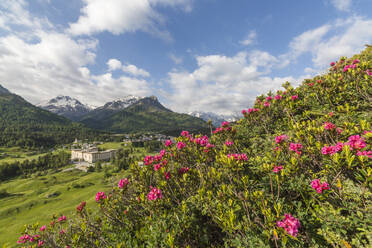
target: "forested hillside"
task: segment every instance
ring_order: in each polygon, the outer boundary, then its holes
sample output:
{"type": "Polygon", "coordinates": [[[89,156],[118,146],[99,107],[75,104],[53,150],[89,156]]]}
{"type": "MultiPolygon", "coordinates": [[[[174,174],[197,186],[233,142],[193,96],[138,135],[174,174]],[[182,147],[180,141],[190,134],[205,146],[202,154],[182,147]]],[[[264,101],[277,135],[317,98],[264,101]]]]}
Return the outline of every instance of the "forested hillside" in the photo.
{"type": "Polygon", "coordinates": [[[98,192],[94,197],[101,211],[94,215],[84,201],[76,207],[76,216],[55,216],[53,221],[28,226],[17,242],[22,246],[37,245],[43,247],[299,247],[372,247],[372,162],[372,132],[371,128],[372,114],[372,47],[367,47],[362,53],[351,58],[343,58],[331,63],[328,73],[305,80],[295,89],[288,82],[283,85],[285,89],[258,96],[253,107],[242,111],[243,117],[235,126],[225,122],[208,137],[183,131],[174,143],[169,140],[160,154],[145,157],[143,166],[132,164],[127,178],[123,178],[108,192],[98,192]]]}

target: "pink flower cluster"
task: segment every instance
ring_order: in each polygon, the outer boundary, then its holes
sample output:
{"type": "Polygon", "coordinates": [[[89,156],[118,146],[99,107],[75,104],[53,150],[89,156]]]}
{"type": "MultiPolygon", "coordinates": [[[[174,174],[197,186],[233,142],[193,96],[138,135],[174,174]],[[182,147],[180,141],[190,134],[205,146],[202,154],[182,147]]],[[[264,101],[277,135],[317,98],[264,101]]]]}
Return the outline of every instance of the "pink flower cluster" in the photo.
{"type": "Polygon", "coordinates": [[[334,146],[324,146],[321,151],[323,153],[321,154],[328,155],[332,155],[342,150],[344,145],[346,145],[341,142],[339,142],[334,146]]]}
{"type": "Polygon", "coordinates": [[[301,143],[290,143],[289,149],[292,151],[294,151],[298,154],[301,155],[303,147],[301,143]]]}
{"type": "Polygon", "coordinates": [[[159,189],[155,187],[150,186],[150,191],[147,196],[148,200],[152,201],[154,200],[161,199],[163,198],[162,193],[163,192],[159,189]]]}
{"type": "Polygon", "coordinates": [[[246,154],[228,154],[227,157],[229,158],[233,158],[238,161],[248,161],[248,158],[246,154]]]}
{"type": "Polygon", "coordinates": [[[257,112],[260,110],[256,108],[250,108],[246,110],[242,110],[242,113],[245,117],[245,115],[250,114],[253,112],[257,112]]]}
{"type": "Polygon", "coordinates": [[[291,95],[291,100],[294,101],[298,99],[298,95],[293,95],[292,97],[291,95]]]}
{"type": "Polygon", "coordinates": [[[285,214],[285,218],[281,221],[279,221],[277,222],[277,226],[285,229],[286,232],[290,235],[294,237],[296,237],[298,233],[298,228],[300,228],[300,224],[299,220],[294,217],[290,214],[285,214]]]}
{"type": "Polygon", "coordinates": [[[273,98],[271,96],[267,96],[269,97],[266,97],[266,101],[271,101],[273,98]]]}
{"type": "Polygon", "coordinates": [[[189,132],[187,131],[182,131],[181,134],[181,136],[185,137],[189,137],[189,132]]]}
{"type": "Polygon", "coordinates": [[[265,100],[264,105],[265,107],[269,107],[270,105],[270,103],[266,101],[265,100]]]}
{"type": "Polygon", "coordinates": [[[352,64],[353,65],[346,65],[343,70],[344,72],[348,71],[349,68],[355,69],[357,66],[357,64],[361,61],[359,59],[355,59],[352,64]]]}
{"type": "Polygon", "coordinates": [[[59,217],[58,222],[66,221],[66,216],[62,215],[64,216],[59,217]]]}
{"type": "Polygon", "coordinates": [[[355,136],[351,136],[348,138],[348,142],[346,144],[350,146],[352,148],[350,149],[354,149],[358,150],[363,149],[366,145],[364,138],[363,138],[358,135],[353,135],[355,136]]]}
{"type": "Polygon", "coordinates": [[[165,143],[166,148],[167,147],[172,145],[172,141],[171,140],[167,140],[165,143]]]}
{"type": "Polygon", "coordinates": [[[319,179],[314,179],[311,183],[312,188],[315,189],[318,194],[320,194],[325,190],[326,190],[330,189],[328,183],[326,182],[324,182],[321,184],[319,179]]]}
{"type": "Polygon", "coordinates": [[[160,163],[154,164],[154,170],[157,171],[158,170],[167,164],[169,162],[166,160],[164,160],[160,163]]]}
{"type": "Polygon", "coordinates": [[[331,66],[333,67],[335,64],[335,62],[331,62],[330,65],[331,66]]]}
{"type": "Polygon", "coordinates": [[[125,179],[120,179],[118,183],[118,187],[121,188],[122,188],[127,185],[129,184],[129,182],[127,178],[123,178],[125,179]]]}
{"type": "Polygon", "coordinates": [[[235,143],[232,141],[231,141],[227,140],[225,143],[226,146],[231,146],[235,143]]]}
{"type": "Polygon", "coordinates": [[[274,166],[273,172],[275,173],[279,173],[283,168],[280,164],[279,166],[274,166]]]}
{"type": "Polygon", "coordinates": [[[221,133],[226,131],[227,132],[232,130],[233,129],[229,126],[229,122],[224,121],[224,122],[221,123],[221,127],[216,128],[213,132],[214,134],[221,133]]]}
{"type": "Polygon", "coordinates": [[[323,124],[323,128],[326,130],[331,130],[336,128],[336,125],[330,122],[326,122],[323,124]]]}
{"type": "Polygon", "coordinates": [[[177,149],[180,150],[185,147],[186,147],[186,144],[182,142],[178,142],[177,145],[177,149]]]}
{"type": "Polygon", "coordinates": [[[160,162],[163,158],[163,157],[166,153],[166,151],[165,150],[161,150],[160,153],[154,156],[145,156],[144,160],[144,164],[146,165],[150,165],[155,162],[160,162]]]}
{"type": "Polygon", "coordinates": [[[273,98],[276,100],[278,100],[282,99],[282,96],[278,94],[279,95],[277,95],[273,98]]]}
{"type": "Polygon", "coordinates": [[[282,142],[283,141],[284,141],[288,140],[288,136],[284,134],[283,135],[277,136],[275,138],[275,142],[278,144],[282,142]]]}
{"type": "Polygon", "coordinates": [[[96,202],[98,202],[102,199],[105,199],[106,197],[106,196],[104,192],[98,192],[96,195],[95,200],[96,198],[96,202]]]}
{"type": "Polygon", "coordinates": [[[202,136],[204,137],[200,137],[196,138],[193,140],[195,144],[197,144],[204,147],[205,145],[206,147],[209,143],[209,140],[207,136],[202,136]]]}
{"type": "Polygon", "coordinates": [[[357,151],[356,155],[359,156],[367,156],[368,158],[372,158],[372,151],[357,151]]]}
{"type": "Polygon", "coordinates": [[[41,247],[44,243],[44,241],[40,240],[38,239],[40,239],[40,235],[36,235],[32,236],[27,234],[20,236],[18,241],[16,242],[19,244],[25,244],[27,242],[31,243],[36,242],[37,242],[38,247],[41,247]]]}
{"type": "Polygon", "coordinates": [[[368,68],[366,71],[367,75],[372,76],[372,70],[371,72],[368,68]]]}

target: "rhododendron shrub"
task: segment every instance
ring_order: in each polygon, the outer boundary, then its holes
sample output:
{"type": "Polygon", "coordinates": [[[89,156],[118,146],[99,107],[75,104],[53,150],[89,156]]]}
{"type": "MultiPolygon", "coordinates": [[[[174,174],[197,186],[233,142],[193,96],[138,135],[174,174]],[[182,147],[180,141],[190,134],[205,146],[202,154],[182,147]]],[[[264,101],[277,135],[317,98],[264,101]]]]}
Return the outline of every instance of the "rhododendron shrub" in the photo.
{"type": "Polygon", "coordinates": [[[242,119],[234,123],[224,122],[212,132],[211,136],[197,135],[184,130],[176,140],[166,142],[162,151],[145,157],[143,167],[134,162],[126,173],[126,179],[117,178],[111,191],[98,192],[95,197],[99,213],[91,212],[89,204],[77,205],[75,216],[67,216],[65,220],[58,221],[61,216],[54,217],[51,223],[42,223],[28,226],[20,236],[20,246],[37,246],[40,241],[43,247],[299,247],[372,247],[372,192],[372,134],[371,130],[372,116],[372,78],[369,73],[372,69],[372,48],[368,47],[364,52],[350,59],[343,58],[332,63],[328,73],[305,81],[295,89],[288,83],[283,84],[284,89],[257,97],[252,107],[242,111],[242,119]]]}

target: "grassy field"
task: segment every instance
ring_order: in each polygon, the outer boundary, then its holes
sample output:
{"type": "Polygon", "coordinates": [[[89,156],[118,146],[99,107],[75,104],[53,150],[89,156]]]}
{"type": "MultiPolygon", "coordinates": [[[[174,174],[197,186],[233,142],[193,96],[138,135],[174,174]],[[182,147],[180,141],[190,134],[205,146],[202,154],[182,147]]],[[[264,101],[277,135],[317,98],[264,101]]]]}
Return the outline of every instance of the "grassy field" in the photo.
{"type": "MultiPolygon", "coordinates": [[[[29,160],[36,159],[40,156],[44,155],[47,153],[45,152],[35,151],[31,151],[25,150],[19,147],[0,147],[0,164],[3,163],[8,162],[8,163],[17,161],[21,162],[27,159],[29,160]]],[[[60,151],[63,149],[58,149],[53,152],[56,152],[60,151]]]]}
{"type": "Polygon", "coordinates": [[[52,174],[35,176],[31,178],[23,179],[16,179],[4,182],[0,184],[0,191],[5,190],[11,195],[0,199],[0,247],[6,243],[10,248],[15,245],[24,224],[32,224],[38,222],[42,224],[50,223],[50,219],[53,214],[70,216],[75,213],[76,206],[82,201],[86,201],[89,208],[96,208],[95,195],[97,191],[109,190],[116,179],[112,178],[104,179],[104,172],[97,172],[87,173],[75,170],[66,172],[60,172],[52,174]]]}
{"type": "Polygon", "coordinates": [[[107,150],[108,149],[116,149],[123,148],[125,147],[123,142],[109,142],[99,145],[98,146],[99,148],[107,150]]]}

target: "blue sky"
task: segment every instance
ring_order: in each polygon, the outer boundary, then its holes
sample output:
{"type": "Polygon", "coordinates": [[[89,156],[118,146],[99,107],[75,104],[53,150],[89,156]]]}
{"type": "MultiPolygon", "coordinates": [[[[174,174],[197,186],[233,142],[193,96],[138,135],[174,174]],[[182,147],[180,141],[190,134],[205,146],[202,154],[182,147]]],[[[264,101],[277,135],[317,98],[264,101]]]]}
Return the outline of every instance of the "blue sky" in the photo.
{"type": "Polygon", "coordinates": [[[156,95],[167,107],[180,112],[199,110],[226,114],[239,112],[250,105],[258,94],[277,89],[287,80],[296,85],[303,79],[325,71],[330,62],[344,55],[349,56],[362,50],[365,44],[372,44],[372,0],[340,0],[306,1],[285,0],[281,1],[215,0],[33,0],[3,0],[0,4],[0,84],[35,104],[58,95],[69,95],[85,103],[98,106],[108,101],[128,95],[156,95]]]}

